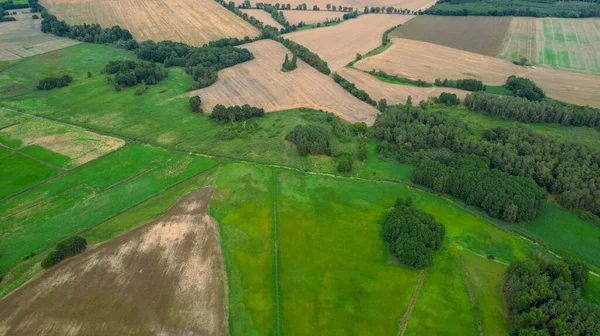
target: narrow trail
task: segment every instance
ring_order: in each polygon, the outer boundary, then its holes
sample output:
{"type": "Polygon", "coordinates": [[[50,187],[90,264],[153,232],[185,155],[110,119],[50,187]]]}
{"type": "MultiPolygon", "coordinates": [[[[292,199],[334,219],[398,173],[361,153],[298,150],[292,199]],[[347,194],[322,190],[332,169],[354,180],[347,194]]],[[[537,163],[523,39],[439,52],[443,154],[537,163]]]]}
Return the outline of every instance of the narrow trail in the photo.
{"type": "Polygon", "coordinates": [[[478,312],[476,306],[477,308],[476,300],[472,290],[471,284],[468,272],[465,265],[462,257],[460,257],[461,266],[469,296],[470,303],[473,310],[473,314],[476,322],[479,336],[484,336],[482,323],[478,312]]]}
{"type": "Polygon", "coordinates": [[[408,323],[413,311],[415,306],[424,282],[426,276],[429,269],[424,269],[421,273],[419,280],[414,292],[410,303],[405,314],[403,316],[400,321],[399,326],[398,336],[403,336],[406,330],[408,323]]]}
{"type": "Polygon", "coordinates": [[[279,281],[278,258],[278,235],[277,212],[277,203],[276,180],[276,174],[275,169],[271,169],[272,174],[273,186],[273,209],[274,223],[273,227],[274,243],[274,266],[275,295],[276,313],[276,335],[280,335],[280,309],[279,286],[279,281]]]}

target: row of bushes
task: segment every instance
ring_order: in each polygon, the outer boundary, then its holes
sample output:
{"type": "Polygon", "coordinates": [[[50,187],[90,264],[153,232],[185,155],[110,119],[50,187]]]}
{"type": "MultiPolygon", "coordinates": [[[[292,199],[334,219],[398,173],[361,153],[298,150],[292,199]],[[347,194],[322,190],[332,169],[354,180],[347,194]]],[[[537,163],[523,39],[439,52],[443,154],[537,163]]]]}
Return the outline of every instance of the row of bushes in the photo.
{"type": "Polygon", "coordinates": [[[344,89],[359,99],[373,106],[377,106],[377,102],[372,99],[365,91],[357,88],[354,83],[347,80],[340,75],[336,71],[333,75],[333,80],[337,83],[341,85],[344,89]]]}
{"type": "Polygon", "coordinates": [[[455,80],[443,79],[435,79],[434,85],[438,87],[447,87],[465,90],[468,91],[485,91],[486,87],[482,81],[474,79],[461,79],[455,80]]]}
{"type": "Polygon", "coordinates": [[[73,80],[71,76],[69,75],[64,75],[60,77],[47,77],[40,80],[37,86],[38,91],[39,90],[50,90],[54,88],[60,88],[68,86],[72,81],[73,80]]]}
{"type": "Polygon", "coordinates": [[[263,117],[265,113],[264,109],[250,106],[246,104],[242,106],[234,106],[226,107],[219,104],[214,107],[212,112],[209,117],[218,121],[225,122],[233,122],[242,120],[246,120],[255,117],[263,117]]]}
{"type": "Polygon", "coordinates": [[[415,85],[419,87],[431,87],[434,85],[432,84],[422,80],[414,80],[399,76],[388,74],[381,70],[377,70],[373,69],[368,73],[375,76],[380,77],[400,83],[415,85]]]}

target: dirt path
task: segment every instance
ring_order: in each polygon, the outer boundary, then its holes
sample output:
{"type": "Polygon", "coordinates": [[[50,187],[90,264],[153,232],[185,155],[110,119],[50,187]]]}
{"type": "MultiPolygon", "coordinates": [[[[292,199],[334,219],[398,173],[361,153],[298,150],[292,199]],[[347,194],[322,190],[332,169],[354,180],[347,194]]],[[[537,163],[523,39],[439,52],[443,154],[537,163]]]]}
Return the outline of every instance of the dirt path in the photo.
{"type": "Polygon", "coordinates": [[[405,314],[403,316],[399,324],[399,329],[398,336],[403,336],[406,330],[408,322],[410,318],[416,304],[419,295],[423,285],[428,269],[424,269],[421,273],[421,275],[416,288],[414,292],[410,303],[405,314]]]}
{"type": "Polygon", "coordinates": [[[476,320],[478,331],[478,335],[480,336],[484,336],[482,323],[479,315],[476,309],[477,306],[475,297],[473,293],[470,280],[469,275],[463,260],[462,257],[460,258],[461,266],[465,278],[465,282],[468,290],[469,297],[475,320],[476,320]]]}
{"type": "Polygon", "coordinates": [[[56,266],[0,301],[0,335],[18,334],[27,335],[49,334],[53,335],[146,334],[207,335],[228,335],[227,282],[216,221],[207,215],[206,211],[213,192],[213,188],[205,188],[189,194],[181,199],[163,216],[105,243],[91,247],[87,251],[56,266]]]}

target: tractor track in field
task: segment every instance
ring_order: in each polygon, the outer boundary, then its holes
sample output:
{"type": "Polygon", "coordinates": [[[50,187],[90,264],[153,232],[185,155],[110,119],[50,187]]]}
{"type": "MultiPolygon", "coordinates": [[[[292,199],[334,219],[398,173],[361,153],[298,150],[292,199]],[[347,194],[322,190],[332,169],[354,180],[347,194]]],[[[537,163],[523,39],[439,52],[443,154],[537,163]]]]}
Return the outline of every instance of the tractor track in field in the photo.
{"type": "Polygon", "coordinates": [[[462,257],[460,257],[461,267],[464,277],[466,286],[468,291],[470,303],[473,310],[473,314],[477,325],[478,336],[484,336],[482,322],[477,309],[476,299],[472,290],[470,278],[462,257]]]}
{"type": "Polygon", "coordinates": [[[276,180],[276,174],[274,168],[271,169],[273,184],[273,215],[274,223],[273,227],[274,243],[274,266],[275,295],[276,315],[276,335],[280,335],[280,308],[279,285],[279,280],[278,257],[278,236],[277,213],[277,203],[276,180]]]}
{"type": "Polygon", "coordinates": [[[410,302],[406,312],[403,316],[399,322],[399,327],[398,336],[403,336],[406,330],[408,323],[413,311],[417,301],[424,282],[426,276],[429,269],[423,269],[422,272],[410,302]]]}

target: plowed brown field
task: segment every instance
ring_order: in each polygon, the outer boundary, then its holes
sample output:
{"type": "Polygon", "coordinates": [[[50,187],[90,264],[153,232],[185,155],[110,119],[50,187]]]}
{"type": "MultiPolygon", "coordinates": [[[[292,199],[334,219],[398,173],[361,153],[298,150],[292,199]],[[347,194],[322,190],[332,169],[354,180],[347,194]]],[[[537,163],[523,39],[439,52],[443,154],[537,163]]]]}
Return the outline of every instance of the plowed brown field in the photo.
{"type": "Polygon", "coordinates": [[[263,108],[268,112],[303,107],[322,109],[337,114],[342,118],[351,122],[361,121],[372,124],[378,111],[371,106],[357,99],[328,77],[298,59],[298,68],[290,72],[282,72],[280,69],[286,53],[291,57],[291,53],[280,43],[270,40],[260,40],[243,46],[254,54],[256,59],[219,71],[217,82],[209,87],[190,92],[189,96],[198,95],[202,98],[202,106],[205,111],[210,111],[217,104],[229,106],[247,104],[263,108]]]}
{"type": "Polygon", "coordinates": [[[283,28],[283,26],[273,19],[271,15],[265,11],[261,9],[241,9],[241,11],[249,15],[250,16],[252,16],[262,22],[265,26],[268,25],[278,28],[283,28]]]}
{"type": "Polygon", "coordinates": [[[285,37],[303,45],[319,55],[323,59],[327,61],[332,71],[336,71],[355,59],[357,53],[364,54],[380,45],[382,36],[387,29],[412,19],[415,16],[409,15],[381,14],[368,14],[349,20],[337,25],[325,28],[314,29],[286,34],[285,37]]]}
{"type": "Polygon", "coordinates": [[[355,67],[368,71],[372,69],[382,70],[388,73],[403,76],[409,78],[433,81],[437,78],[447,78],[451,79],[470,78],[478,79],[489,85],[502,85],[508,76],[513,75],[530,78],[546,91],[548,95],[552,98],[570,103],[600,107],[600,96],[597,91],[600,86],[600,76],[554,69],[542,66],[532,67],[522,67],[505,60],[424,42],[406,39],[392,38],[393,45],[382,53],[362,60],[356,63],[355,67]]]}
{"type": "Polygon", "coordinates": [[[377,101],[382,98],[386,99],[388,104],[404,104],[410,95],[414,104],[418,103],[422,100],[426,100],[430,97],[438,97],[442,92],[455,93],[462,100],[470,92],[451,88],[440,88],[436,87],[424,88],[413,86],[387,83],[379,80],[376,78],[359,70],[347,68],[342,68],[337,72],[346,79],[356,84],[357,87],[367,92],[373,99],[377,101]]]}
{"type": "Polygon", "coordinates": [[[155,41],[170,40],[199,46],[209,41],[227,37],[235,37],[242,38],[246,36],[254,37],[259,34],[258,30],[242,19],[227,10],[213,0],[68,0],[42,0],[41,3],[53,14],[69,23],[98,23],[105,27],[118,25],[129,30],[137,40],[146,40],[150,39],[155,41]]]}
{"type": "Polygon", "coordinates": [[[189,194],[176,203],[165,215],[158,219],[61,263],[0,301],[0,334],[8,335],[228,335],[228,307],[226,278],[217,223],[205,213],[212,193],[211,187],[189,194]]]}

